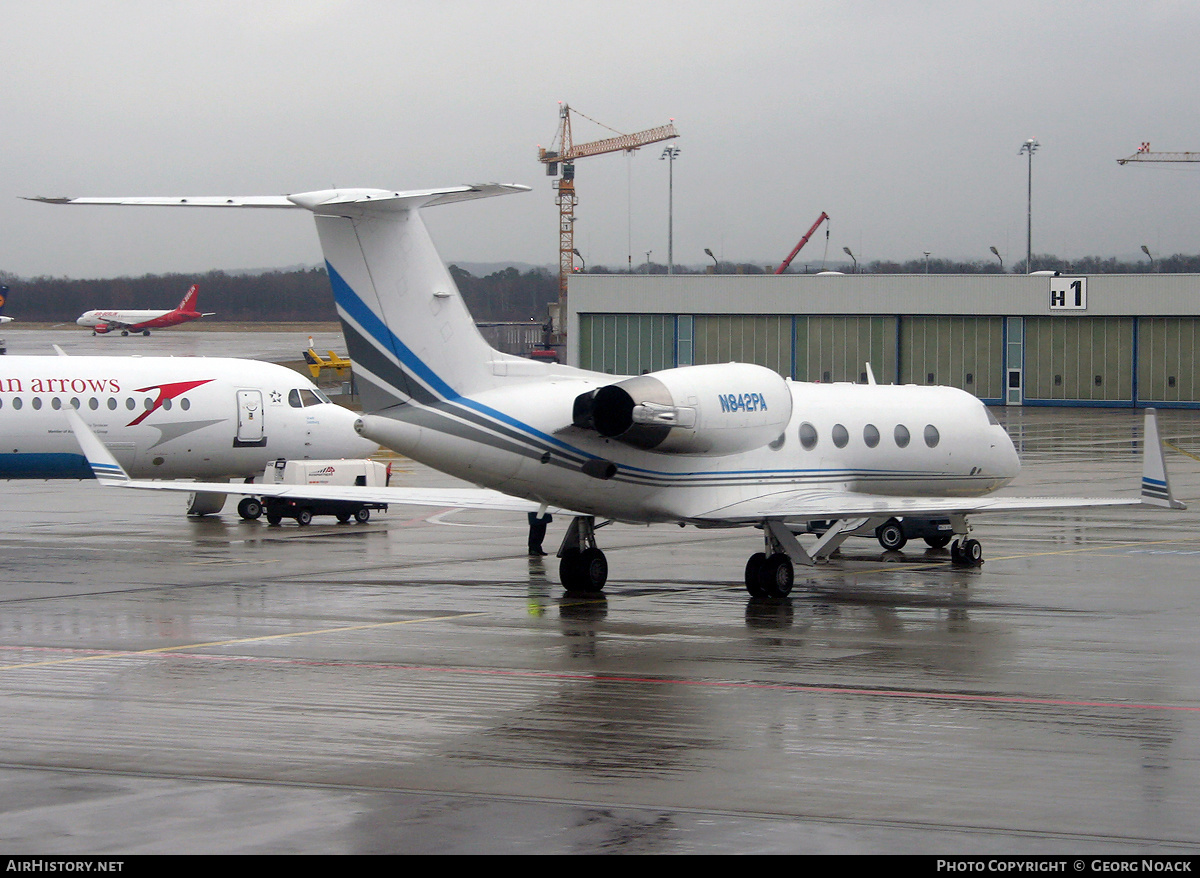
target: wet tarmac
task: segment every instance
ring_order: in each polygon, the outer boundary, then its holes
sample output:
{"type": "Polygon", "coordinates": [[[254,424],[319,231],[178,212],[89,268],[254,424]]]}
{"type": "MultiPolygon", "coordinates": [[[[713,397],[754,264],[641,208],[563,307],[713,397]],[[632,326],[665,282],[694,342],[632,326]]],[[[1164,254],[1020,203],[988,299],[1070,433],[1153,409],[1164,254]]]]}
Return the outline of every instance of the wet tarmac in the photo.
{"type": "MultiPolygon", "coordinates": [[[[526,558],[524,517],[395,507],[364,525],[241,522],[235,513],[189,521],[181,500],[80,483],[0,482],[0,849],[12,854],[263,853],[1193,853],[1200,842],[1200,540],[1200,413],[1161,412],[1172,479],[1189,512],[1116,509],[975,519],[987,563],[974,571],[951,568],[948,553],[913,544],[888,555],[869,539],[849,540],[840,558],[800,574],[788,600],[750,600],[740,583],[746,558],[761,545],[757,532],[612,526],[598,533],[611,565],[607,597],[593,601],[562,594],[554,560],[526,558]]],[[[1027,464],[1013,493],[1111,494],[1137,491],[1140,414],[1130,411],[1001,409],[1027,464]]],[[[402,483],[437,486],[445,477],[404,461],[402,483]]],[[[552,551],[567,522],[556,518],[545,546],[552,551]]]]}

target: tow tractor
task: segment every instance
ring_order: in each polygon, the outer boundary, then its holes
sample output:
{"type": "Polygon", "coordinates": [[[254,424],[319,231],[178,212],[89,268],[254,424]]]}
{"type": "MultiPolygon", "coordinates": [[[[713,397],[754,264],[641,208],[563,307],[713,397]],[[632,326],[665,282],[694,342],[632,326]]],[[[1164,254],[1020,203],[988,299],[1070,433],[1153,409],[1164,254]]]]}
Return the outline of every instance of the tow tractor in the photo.
{"type": "MultiPolygon", "coordinates": [[[[265,467],[262,484],[280,484],[385,487],[390,479],[390,465],[370,460],[311,460],[291,461],[279,459],[265,467]]],[[[315,515],[333,515],[343,524],[353,519],[362,524],[370,520],[372,510],[386,511],[388,504],[346,500],[326,500],[286,497],[244,497],[238,504],[238,513],[245,520],[257,520],[265,513],[269,525],[279,525],[284,518],[292,518],[301,526],[309,525],[315,515]]]]}

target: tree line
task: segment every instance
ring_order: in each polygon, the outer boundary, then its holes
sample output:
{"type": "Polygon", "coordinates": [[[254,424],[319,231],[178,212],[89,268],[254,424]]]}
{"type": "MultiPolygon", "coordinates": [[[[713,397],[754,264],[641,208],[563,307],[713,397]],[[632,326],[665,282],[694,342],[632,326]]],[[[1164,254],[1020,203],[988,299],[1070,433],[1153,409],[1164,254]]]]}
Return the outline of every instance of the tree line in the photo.
{"type": "MultiPolygon", "coordinates": [[[[336,311],[324,267],[250,273],[209,272],[197,275],[173,274],[82,280],[43,276],[25,279],[0,270],[0,282],[10,288],[7,315],[29,322],[72,322],[84,311],[100,308],[139,309],[169,309],[176,305],[193,282],[199,284],[200,311],[215,312],[214,320],[244,322],[311,322],[336,320],[336,311]]],[[[558,277],[552,269],[538,267],[522,272],[512,266],[478,277],[452,263],[448,268],[474,318],[480,322],[543,322],[548,304],[558,299],[558,277]]],[[[1034,255],[1034,270],[1058,269],[1064,273],[1093,274],[1200,273],[1200,256],[1177,254],[1153,260],[1124,261],[1111,257],[1087,257],[1067,261],[1050,254],[1034,255]]],[[[857,266],[850,263],[831,263],[829,270],[878,274],[1000,274],[1000,262],[917,259],[901,262],[880,260],[857,266]]],[[[718,262],[711,266],[674,266],[675,274],[773,274],[773,266],[750,263],[718,262]]],[[[667,265],[646,262],[630,271],[597,266],[587,271],[594,274],[667,274],[667,265]]],[[[793,263],[788,274],[816,273],[816,266],[793,263]]],[[[1023,259],[1003,272],[1021,275],[1026,271],[1023,259]]]]}
{"type": "MultiPolygon", "coordinates": [[[[337,320],[333,297],[324,267],[249,273],[214,271],[198,274],[167,274],[107,279],[70,279],[44,276],[26,279],[0,271],[0,282],[10,288],[6,315],[28,322],[72,322],[86,311],[94,309],[170,309],[177,305],[193,282],[199,285],[199,310],[216,314],[213,320],[239,322],[312,322],[337,320]]],[[[449,268],[476,321],[514,322],[545,319],[547,303],[557,300],[557,278],[544,268],[521,272],[511,267],[479,278],[453,265],[449,268]]]]}

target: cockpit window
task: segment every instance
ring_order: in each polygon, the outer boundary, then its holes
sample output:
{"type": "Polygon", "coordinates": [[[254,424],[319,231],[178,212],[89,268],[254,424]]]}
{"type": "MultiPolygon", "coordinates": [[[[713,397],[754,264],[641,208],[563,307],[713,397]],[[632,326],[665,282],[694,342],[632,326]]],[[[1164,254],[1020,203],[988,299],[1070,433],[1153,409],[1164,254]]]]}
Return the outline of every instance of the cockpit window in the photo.
{"type": "Polygon", "coordinates": [[[288,402],[291,407],[301,408],[331,402],[322,392],[310,389],[300,388],[289,391],[288,398],[288,402]]]}

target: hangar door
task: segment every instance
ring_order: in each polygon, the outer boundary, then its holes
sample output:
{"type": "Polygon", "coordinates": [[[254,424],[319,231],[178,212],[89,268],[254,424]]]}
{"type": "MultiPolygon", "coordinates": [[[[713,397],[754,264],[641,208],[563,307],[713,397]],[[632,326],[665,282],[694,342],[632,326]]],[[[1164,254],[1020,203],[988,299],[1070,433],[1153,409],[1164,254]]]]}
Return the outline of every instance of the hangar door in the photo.
{"type": "Polygon", "coordinates": [[[1030,317],[1025,319],[1025,401],[1110,403],[1133,402],[1133,371],[1134,319],[1125,318],[1030,317]]]}
{"type": "Polygon", "coordinates": [[[791,375],[792,363],[792,318],[787,316],[729,315],[695,315],[693,319],[694,333],[694,364],[726,363],[732,361],[762,365],[786,376],[791,375]]]}
{"type": "Polygon", "coordinates": [[[1137,372],[1139,401],[1151,403],[1189,403],[1200,402],[1200,360],[1197,355],[1200,341],[1200,320],[1193,318],[1143,318],[1138,319],[1138,357],[1137,372]]]}
{"type": "Polygon", "coordinates": [[[673,315],[657,314],[579,314],[579,364],[581,368],[618,375],[636,375],[646,371],[657,371],[675,366],[675,319],[673,315]]]}
{"type": "Polygon", "coordinates": [[[895,382],[896,342],[895,318],[860,316],[797,316],[795,322],[795,379],[809,381],[866,383],[865,364],[870,361],[875,378],[881,383],[895,382]]]}
{"type": "Polygon", "coordinates": [[[984,400],[1002,401],[1004,368],[1003,357],[1003,317],[912,316],[900,318],[900,366],[899,383],[908,384],[953,386],[967,391],[984,400]]]}

